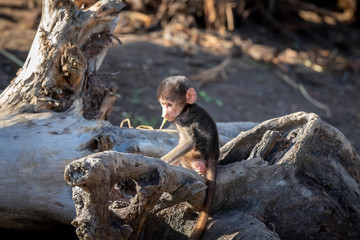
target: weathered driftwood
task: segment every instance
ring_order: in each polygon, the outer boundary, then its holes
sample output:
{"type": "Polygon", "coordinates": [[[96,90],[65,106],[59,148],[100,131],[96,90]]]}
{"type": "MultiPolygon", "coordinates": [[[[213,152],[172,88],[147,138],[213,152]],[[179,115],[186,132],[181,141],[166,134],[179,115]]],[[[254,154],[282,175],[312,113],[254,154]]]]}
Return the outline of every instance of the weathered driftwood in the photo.
{"type": "Polygon", "coordinates": [[[79,10],[72,1],[43,0],[43,13],[39,27],[28,56],[23,67],[19,72],[17,76],[3,92],[0,97],[0,108],[2,115],[6,113],[15,114],[19,112],[34,112],[49,111],[62,112],[68,109],[74,101],[80,98],[84,101],[84,115],[96,115],[103,112],[97,119],[104,119],[106,113],[113,105],[100,107],[102,103],[109,101],[110,96],[114,89],[107,88],[104,84],[100,84],[98,79],[92,74],[99,68],[106,53],[106,47],[111,44],[114,37],[112,33],[115,27],[118,16],[124,4],[118,0],[107,1],[103,0],[85,11],[79,10]]]}
{"type": "MultiPolygon", "coordinates": [[[[82,105],[80,101],[76,101],[70,109],[62,113],[49,112],[45,113],[24,113],[0,119],[0,150],[0,206],[1,210],[0,219],[0,225],[5,228],[34,229],[45,228],[54,222],[69,224],[75,216],[75,211],[71,193],[71,187],[65,183],[63,173],[65,168],[71,161],[93,153],[111,149],[120,152],[140,153],[149,156],[160,157],[177,144],[178,136],[175,131],[158,131],[130,129],[116,127],[106,121],[85,119],[82,114],[82,105]]],[[[229,139],[235,137],[234,133],[249,129],[254,124],[246,123],[220,124],[219,132],[222,139],[229,139]]]]}
{"type": "MultiPolygon", "coordinates": [[[[101,0],[87,10],[78,10],[71,0],[43,1],[43,16],[27,60],[17,76],[0,96],[0,224],[2,228],[34,229],[44,228],[53,223],[70,223],[73,218],[79,237],[91,239],[132,239],[137,237],[144,239],[186,239],[191,231],[204,197],[204,180],[192,171],[167,165],[155,158],[145,157],[134,153],[158,157],[171,149],[177,142],[177,133],[171,130],[158,132],[145,130],[121,129],[105,121],[112,108],[116,96],[115,89],[109,87],[95,74],[105,54],[106,47],[115,38],[112,34],[119,12],[123,6],[122,2],[101,0]],[[74,188],[72,199],[70,186],[64,181],[64,170],[67,165],[65,178],[74,188]]],[[[245,132],[241,124],[219,124],[219,133],[223,146],[218,177],[218,186],[212,210],[212,219],[203,239],[273,238],[290,239],[355,239],[359,238],[359,195],[359,158],[350,144],[340,132],[323,122],[314,114],[298,113],[264,122],[245,132]]]]}
{"type": "MultiPolygon", "coordinates": [[[[217,181],[217,189],[212,210],[212,218],[203,239],[252,239],[256,238],[277,239],[355,239],[360,237],[360,193],[359,184],[360,158],[345,137],[336,129],[323,122],[317,115],[300,112],[264,122],[247,131],[241,133],[222,148],[222,160],[218,170],[217,181]]],[[[94,154],[75,161],[66,167],[65,180],[77,189],[74,198],[77,209],[77,216],[73,223],[77,228],[80,239],[186,239],[191,232],[196,215],[205,197],[202,178],[190,170],[169,166],[158,160],[137,155],[114,152],[94,154]]]]}
{"type": "Polygon", "coordinates": [[[83,192],[78,189],[74,193],[74,199],[76,199],[77,215],[73,222],[77,229],[78,236],[82,239],[128,239],[130,232],[133,239],[137,238],[147,217],[154,208],[160,210],[164,208],[187,200],[193,196],[203,192],[206,187],[202,178],[193,171],[187,171],[186,169],[169,165],[158,159],[146,158],[140,155],[117,153],[119,152],[103,152],[105,153],[95,154],[73,162],[65,169],[65,178],[67,182],[74,186],[81,186],[83,192]],[[164,192],[168,193],[161,200],[159,205],[158,203],[164,192]],[[114,213],[110,214],[109,205],[109,200],[111,204],[110,207],[114,213]],[[123,222],[126,226],[121,226],[123,222]],[[115,216],[115,219],[109,216],[115,216]]]}
{"type": "Polygon", "coordinates": [[[104,119],[112,107],[113,91],[104,84],[99,84],[99,79],[93,74],[100,65],[106,52],[106,46],[112,42],[113,37],[112,32],[115,28],[118,16],[124,4],[117,0],[109,1],[103,0],[86,10],[79,10],[71,0],[43,0],[42,18],[32,46],[26,61],[10,84],[0,95],[0,194],[0,224],[2,228],[22,228],[26,226],[33,228],[43,228],[42,222],[68,222],[70,216],[74,214],[70,191],[61,181],[65,165],[75,158],[81,157],[93,152],[88,150],[85,143],[91,139],[94,131],[104,126],[102,122],[86,121],[83,116],[93,119],[104,119]]]}

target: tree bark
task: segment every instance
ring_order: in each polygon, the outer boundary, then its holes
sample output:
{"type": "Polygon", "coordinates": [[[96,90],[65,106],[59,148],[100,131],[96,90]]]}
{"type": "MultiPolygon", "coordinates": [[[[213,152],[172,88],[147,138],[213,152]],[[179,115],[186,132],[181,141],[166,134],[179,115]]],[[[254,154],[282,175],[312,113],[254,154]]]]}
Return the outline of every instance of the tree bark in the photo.
{"type": "MultiPolygon", "coordinates": [[[[147,155],[147,156],[160,157],[169,151],[177,144],[178,134],[173,130],[154,131],[123,128],[116,127],[106,121],[100,120],[89,120],[83,117],[82,104],[77,100],[71,108],[62,113],[51,112],[39,113],[24,113],[1,119],[0,137],[6,141],[0,141],[0,207],[1,211],[0,224],[3,228],[30,229],[38,229],[47,228],[56,223],[69,224],[75,216],[75,210],[70,187],[64,180],[64,170],[67,164],[74,160],[96,152],[110,150],[147,155]]],[[[219,133],[223,143],[236,136],[233,134],[249,128],[255,124],[247,123],[235,123],[223,124],[219,123],[219,133]]]]}
{"type": "MultiPolygon", "coordinates": [[[[107,93],[115,91],[100,85],[95,89],[95,82],[101,80],[94,78],[94,73],[100,66],[106,53],[106,48],[115,37],[111,34],[116,25],[116,21],[121,10],[125,6],[120,0],[107,1],[103,0],[84,11],[78,9],[72,1],[43,0],[43,12],[40,24],[28,56],[23,67],[15,78],[0,96],[0,108],[2,115],[23,112],[42,112],[50,110],[56,112],[64,112],[78,99],[85,101],[92,98],[94,103],[84,108],[84,114],[95,115],[104,110],[99,108],[106,98],[107,93]]],[[[103,107],[111,109],[111,105],[103,107]]]]}
{"type": "MultiPolygon", "coordinates": [[[[211,212],[212,218],[202,239],[252,239],[256,238],[277,239],[354,239],[360,238],[360,173],[360,158],[346,138],[336,129],[323,122],[317,115],[300,112],[266,121],[240,134],[221,148],[221,164],[218,170],[216,192],[211,212]]],[[[91,155],[75,161],[68,165],[65,171],[65,180],[77,190],[73,197],[77,210],[77,216],[73,223],[77,228],[77,233],[80,239],[187,239],[191,232],[197,215],[205,198],[204,179],[191,170],[170,166],[157,159],[111,151],[101,154],[91,155]]]]}
{"type": "Polygon", "coordinates": [[[109,113],[116,96],[115,89],[108,88],[96,75],[96,71],[99,67],[106,53],[106,48],[115,37],[111,34],[116,25],[118,15],[125,4],[118,0],[100,1],[86,10],[79,10],[71,0],[44,0],[42,16],[40,24],[28,56],[23,66],[7,88],[0,94],[0,183],[0,207],[1,211],[0,224],[3,228],[43,228],[41,224],[54,222],[69,223],[71,217],[75,216],[71,196],[71,190],[63,183],[63,168],[72,160],[109,147],[101,140],[106,139],[98,130],[108,127],[109,123],[101,122],[109,113]],[[101,136],[96,136],[95,132],[101,136]]]}

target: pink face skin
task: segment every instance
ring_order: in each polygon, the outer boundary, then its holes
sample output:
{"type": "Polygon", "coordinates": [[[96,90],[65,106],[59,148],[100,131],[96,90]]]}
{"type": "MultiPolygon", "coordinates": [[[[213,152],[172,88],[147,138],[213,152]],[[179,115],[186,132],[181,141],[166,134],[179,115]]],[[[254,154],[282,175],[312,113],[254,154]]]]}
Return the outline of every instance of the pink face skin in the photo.
{"type": "Polygon", "coordinates": [[[173,121],[175,120],[177,116],[179,116],[183,109],[183,106],[173,102],[168,101],[161,99],[159,99],[159,101],[162,107],[162,117],[167,119],[169,121],[173,121]]]}
{"type": "MultiPolygon", "coordinates": [[[[173,102],[160,98],[159,101],[162,107],[162,117],[167,119],[169,121],[173,121],[175,120],[177,116],[179,116],[182,111],[184,107],[184,105],[183,104],[179,104],[175,102],[173,102]]],[[[197,97],[196,92],[194,88],[189,88],[186,92],[186,103],[189,104],[193,104],[196,100],[197,97]]]]}

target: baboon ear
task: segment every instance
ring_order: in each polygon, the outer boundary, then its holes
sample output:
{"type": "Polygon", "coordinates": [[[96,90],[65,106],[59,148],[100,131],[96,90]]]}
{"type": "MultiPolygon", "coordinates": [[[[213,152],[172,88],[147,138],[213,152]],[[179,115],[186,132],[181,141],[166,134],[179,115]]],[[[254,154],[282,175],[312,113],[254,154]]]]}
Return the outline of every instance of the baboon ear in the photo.
{"type": "Polygon", "coordinates": [[[196,92],[194,88],[189,88],[186,93],[186,100],[188,104],[192,104],[196,101],[197,97],[197,96],[196,92]]]}

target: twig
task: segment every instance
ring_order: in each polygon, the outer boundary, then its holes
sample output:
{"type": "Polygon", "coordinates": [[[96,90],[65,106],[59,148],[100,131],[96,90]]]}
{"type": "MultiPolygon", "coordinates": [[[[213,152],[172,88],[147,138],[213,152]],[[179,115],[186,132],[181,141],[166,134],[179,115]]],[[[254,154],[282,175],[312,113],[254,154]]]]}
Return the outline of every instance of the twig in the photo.
{"type": "Polygon", "coordinates": [[[14,63],[18,65],[20,67],[22,67],[24,63],[23,61],[22,61],[13,54],[3,49],[0,49],[0,53],[4,56],[10,60],[14,63]]]}
{"type": "Polygon", "coordinates": [[[300,92],[305,98],[307,100],[315,106],[325,111],[325,113],[327,117],[331,117],[332,114],[330,108],[326,105],[322,103],[310,96],[310,95],[302,83],[296,83],[294,79],[290,76],[283,73],[279,71],[275,71],[275,74],[282,80],[287,84],[295,89],[298,89],[300,92]]]}
{"type": "Polygon", "coordinates": [[[229,31],[234,31],[235,28],[234,17],[232,9],[231,4],[230,2],[226,2],[226,10],[227,26],[229,31]]]}
{"type": "Polygon", "coordinates": [[[128,118],[126,119],[124,119],[120,124],[120,128],[123,128],[124,123],[127,123],[129,128],[134,128],[131,126],[130,119],[128,118]]]}
{"type": "Polygon", "coordinates": [[[203,4],[205,23],[205,28],[208,30],[212,29],[214,26],[214,25],[216,18],[217,13],[215,7],[215,1],[213,0],[204,0],[203,4]]]}
{"type": "MultiPolygon", "coordinates": [[[[124,119],[120,124],[120,128],[123,128],[124,123],[127,123],[129,128],[133,128],[130,122],[130,119],[128,118],[126,119],[124,119]]],[[[150,130],[154,130],[152,126],[142,125],[140,125],[135,128],[137,129],[141,129],[150,130]]]]}
{"type": "Polygon", "coordinates": [[[152,24],[150,24],[154,27],[158,25],[162,19],[164,19],[166,13],[168,2],[168,0],[162,0],[160,6],[158,7],[158,11],[157,11],[155,19],[154,19],[152,24]]]}
{"type": "Polygon", "coordinates": [[[225,70],[226,70],[226,68],[230,62],[230,58],[227,58],[221,62],[222,63],[201,73],[197,75],[192,76],[188,77],[192,80],[196,81],[200,81],[199,86],[200,88],[204,83],[209,82],[216,81],[219,73],[221,74],[221,80],[223,81],[227,81],[228,79],[228,77],[225,70]]]}
{"type": "Polygon", "coordinates": [[[303,96],[310,102],[317,107],[324,110],[326,114],[327,117],[331,117],[331,111],[329,107],[322,103],[310,96],[310,95],[302,83],[300,83],[299,82],[298,87],[303,96]]]}
{"type": "Polygon", "coordinates": [[[151,126],[145,125],[140,125],[135,128],[137,129],[152,130],[153,130],[155,129],[151,126]]]}

